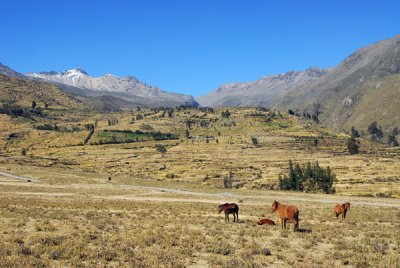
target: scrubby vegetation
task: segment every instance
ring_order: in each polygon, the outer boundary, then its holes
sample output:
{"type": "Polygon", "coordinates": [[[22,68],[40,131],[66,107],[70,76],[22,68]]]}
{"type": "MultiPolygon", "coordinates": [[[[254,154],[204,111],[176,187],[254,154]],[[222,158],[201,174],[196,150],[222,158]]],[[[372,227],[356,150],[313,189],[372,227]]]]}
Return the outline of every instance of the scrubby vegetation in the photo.
{"type": "Polygon", "coordinates": [[[323,192],[329,194],[335,193],[335,188],[333,188],[333,185],[336,180],[336,177],[329,166],[325,168],[321,167],[317,161],[313,165],[309,162],[303,165],[298,164],[297,162],[294,166],[291,160],[289,162],[289,171],[288,175],[280,176],[279,179],[279,186],[281,190],[288,190],[310,192],[323,192]]]}
{"type": "MultiPolygon", "coordinates": [[[[173,267],[205,266],[214,267],[265,267],[270,266],[339,267],[343,266],[360,267],[397,267],[400,263],[399,249],[400,239],[398,232],[399,218],[392,208],[353,205],[344,222],[333,215],[332,203],[301,201],[292,201],[300,208],[300,232],[281,231],[280,226],[259,226],[252,223],[261,217],[270,217],[277,222],[278,215],[270,215],[267,205],[272,203],[273,193],[267,192],[271,199],[259,198],[256,192],[246,192],[245,196],[256,195],[253,199],[245,198],[241,200],[230,199],[240,205],[239,223],[225,223],[223,215],[218,214],[216,209],[221,196],[187,196],[183,198],[178,194],[166,194],[160,191],[144,191],[133,186],[124,189],[118,182],[120,178],[113,177],[113,184],[97,182],[94,188],[84,177],[79,177],[79,187],[63,187],[60,180],[53,181],[53,185],[19,186],[0,186],[3,191],[0,201],[0,262],[3,267],[154,267],[162,266],[173,267]]],[[[290,195],[290,199],[305,199],[308,195],[290,195]]],[[[127,181],[119,181],[126,186],[127,181]]]]}
{"type": "Polygon", "coordinates": [[[358,154],[359,152],[359,142],[354,138],[356,137],[352,135],[347,141],[347,148],[350,154],[358,154]]]}
{"type": "MultiPolygon", "coordinates": [[[[229,117],[226,109],[196,108],[183,107],[159,109],[142,108],[125,112],[100,114],[64,109],[54,101],[44,116],[25,117],[0,114],[1,133],[0,171],[42,180],[27,182],[2,176],[0,182],[0,263],[7,267],[192,267],[261,267],[270,266],[339,267],[345,265],[355,267],[398,266],[399,261],[397,232],[399,220],[395,207],[400,205],[394,197],[400,197],[399,178],[400,148],[370,142],[368,134],[360,133],[358,154],[349,154],[347,143],[350,135],[327,129],[310,119],[264,108],[229,108],[229,117]],[[300,232],[281,231],[279,226],[258,226],[253,223],[259,219],[268,217],[277,222],[277,216],[270,214],[269,208],[274,199],[297,205],[300,210],[300,232]],[[217,214],[216,205],[223,202],[234,202],[240,205],[239,223],[225,224],[222,216],[217,214]],[[344,199],[353,203],[345,222],[337,219],[333,216],[332,206],[344,199]],[[344,196],[325,195],[336,192],[344,196]],[[281,192],[276,189],[293,190],[281,192]]],[[[30,103],[34,98],[30,96],[23,109],[32,110],[30,103]]],[[[44,103],[38,101],[35,111],[40,111],[44,103]]]]}

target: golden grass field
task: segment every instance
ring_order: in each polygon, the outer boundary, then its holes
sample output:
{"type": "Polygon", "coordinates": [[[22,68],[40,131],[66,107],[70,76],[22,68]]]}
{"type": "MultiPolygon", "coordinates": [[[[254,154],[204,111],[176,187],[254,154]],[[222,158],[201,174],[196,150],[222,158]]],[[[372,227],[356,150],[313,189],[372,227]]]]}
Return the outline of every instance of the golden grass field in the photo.
{"type": "Polygon", "coordinates": [[[173,118],[148,110],[109,114],[62,113],[55,111],[47,117],[33,120],[0,115],[0,171],[40,180],[40,182],[27,182],[0,175],[0,263],[5,267],[159,267],[328,267],[400,267],[400,219],[400,150],[361,139],[360,154],[349,155],[346,148],[347,134],[332,131],[312,122],[282,113],[230,108],[231,118],[221,118],[221,110],[210,113],[189,109],[174,112],[173,118]],[[319,161],[321,166],[331,166],[337,177],[337,195],[312,194],[277,191],[278,174],[287,174],[289,160],[296,162],[319,161]],[[259,226],[251,223],[260,218],[270,218],[278,223],[278,216],[269,212],[274,199],[299,206],[302,232],[281,231],[280,226],[259,226]],[[143,135],[133,142],[114,144],[99,144],[111,138],[117,141],[137,136],[111,130],[152,130],[177,135],[177,140],[147,141],[143,135]],[[217,203],[236,202],[240,206],[239,223],[224,223],[224,215],[216,213],[217,203]],[[349,200],[353,204],[346,220],[337,219],[333,213],[333,205],[349,200]],[[82,145],[89,132],[83,126],[88,123],[97,125],[89,143],[82,145]],[[232,190],[223,188],[223,180],[230,173],[235,186],[232,190]],[[43,124],[57,124],[59,131],[36,129],[43,124]],[[168,150],[164,155],[155,150],[156,144],[164,144],[168,150]],[[192,121],[189,138],[185,137],[187,119],[192,121]],[[260,146],[252,145],[251,137],[257,137],[260,146]],[[138,113],[145,117],[136,121],[138,113]],[[21,155],[22,149],[26,149],[26,156],[21,155]],[[110,127],[107,120],[114,120],[110,127]]]}

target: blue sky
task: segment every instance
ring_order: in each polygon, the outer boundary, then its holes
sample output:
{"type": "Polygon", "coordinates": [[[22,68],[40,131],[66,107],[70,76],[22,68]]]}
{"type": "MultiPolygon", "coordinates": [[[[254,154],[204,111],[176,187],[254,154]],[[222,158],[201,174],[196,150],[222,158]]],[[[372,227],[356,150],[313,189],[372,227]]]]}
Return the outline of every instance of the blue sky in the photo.
{"type": "Polygon", "coordinates": [[[147,0],[136,1],[120,0],[60,0],[44,1],[0,0],[0,62],[20,72],[55,70],[59,71],[79,67],[84,68],[92,77],[110,73],[120,76],[132,75],[145,82],[165,90],[190,94],[197,96],[217,88],[220,84],[237,81],[252,81],[266,75],[307,68],[311,66],[329,67],[337,64],[356,49],[380,40],[400,34],[400,1],[384,0],[310,0],[272,1],[208,0],[163,1],[147,0]]]}

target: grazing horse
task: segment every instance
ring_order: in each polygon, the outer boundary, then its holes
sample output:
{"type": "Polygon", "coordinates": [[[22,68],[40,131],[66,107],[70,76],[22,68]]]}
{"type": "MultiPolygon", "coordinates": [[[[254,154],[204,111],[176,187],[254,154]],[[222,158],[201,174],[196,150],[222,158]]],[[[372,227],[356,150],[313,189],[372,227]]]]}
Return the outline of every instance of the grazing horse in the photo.
{"type": "Polygon", "coordinates": [[[258,220],[257,224],[260,225],[275,225],[275,222],[273,220],[267,219],[262,219],[258,220]]]}
{"type": "Polygon", "coordinates": [[[234,218],[234,222],[238,222],[238,215],[239,207],[237,204],[233,203],[227,203],[219,205],[218,209],[220,214],[223,210],[225,214],[225,221],[228,221],[229,223],[229,214],[233,214],[234,218]]]}
{"type": "Polygon", "coordinates": [[[350,204],[351,203],[347,202],[343,204],[337,204],[334,208],[334,212],[337,218],[340,214],[342,214],[342,219],[345,219],[347,211],[348,210],[350,210],[350,204]]]}
{"type": "Polygon", "coordinates": [[[290,205],[286,205],[282,204],[275,200],[272,205],[271,209],[272,213],[273,213],[278,210],[280,221],[282,228],[286,230],[286,221],[289,221],[288,220],[294,224],[294,231],[297,231],[299,228],[299,210],[297,207],[290,205]]]}

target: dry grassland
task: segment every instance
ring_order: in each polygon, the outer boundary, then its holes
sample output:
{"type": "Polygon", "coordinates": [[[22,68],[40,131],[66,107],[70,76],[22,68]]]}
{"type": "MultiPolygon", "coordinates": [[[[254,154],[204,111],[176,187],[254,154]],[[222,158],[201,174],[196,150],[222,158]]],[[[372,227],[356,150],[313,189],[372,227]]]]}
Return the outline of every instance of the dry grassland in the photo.
{"type": "Polygon", "coordinates": [[[400,267],[400,201],[396,197],[400,197],[400,150],[361,140],[360,155],[348,155],[345,143],[348,136],[284,113],[257,111],[253,109],[230,109],[231,118],[221,118],[221,111],[206,113],[195,109],[175,111],[173,118],[162,117],[162,112],[144,110],[117,114],[54,114],[51,118],[23,119],[0,115],[0,171],[40,180],[40,182],[26,182],[0,175],[0,263],[2,267],[276,267],[400,267]],[[286,174],[289,159],[296,162],[319,161],[321,166],[331,166],[337,177],[337,195],[311,194],[276,191],[278,174],[286,174]],[[278,216],[269,212],[274,199],[299,206],[301,232],[282,231],[279,226],[258,226],[253,223],[260,218],[270,218],[278,223],[278,216]],[[224,223],[224,215],[216,213],[217,203],[236,202],[240,206],[239,223],[224,223]],[[333,212],[333,205],[349,200],[353,204],[345,220],[337,219],[333,212]],[[150,140],[135,130],[171,133],[179,138],[169,140],[150,140]],[[82,144],[89,133],[84,124],[97,124],[94,133],[86,146],[82,144]],[[234,187],[230,189],[223,188],[223,180],[230,172],[234,187]],[[43,124],[57,124],[58,131],[36,129],[43,124]],[[165,145],[168,152],[162,155],[155,150],[156,143],[165,145]],[[134,140],[128,143],[101,144],[111,140],[115,142],[128,138],[134,140]],[[193,121],[189,130],[190,138],[184,138],[188,119],[193,121]],[[259,146],[252,145],[251,137],[257,137],[259,146]],[[144,120],[135,120],[138,114],[144,115],[144,120]],[[26,149],[26,156],[21,155],[22,148],[26,149]],[[108,120],[114,120],[110,127],[108,120]]]}

